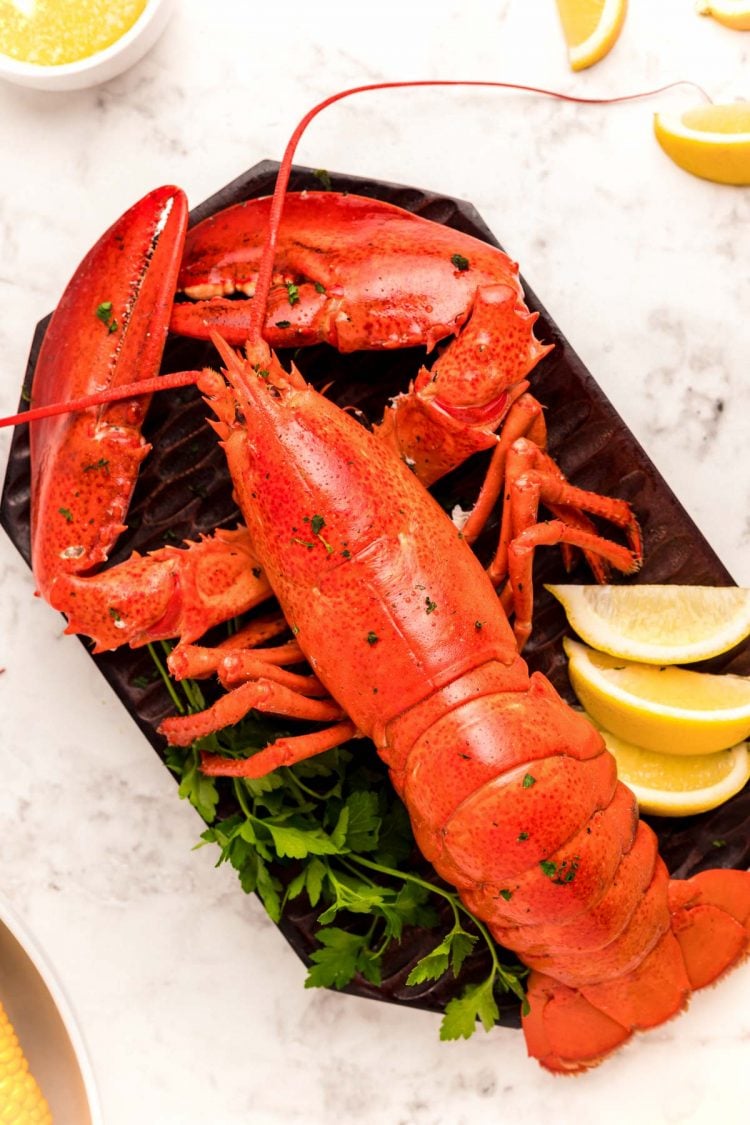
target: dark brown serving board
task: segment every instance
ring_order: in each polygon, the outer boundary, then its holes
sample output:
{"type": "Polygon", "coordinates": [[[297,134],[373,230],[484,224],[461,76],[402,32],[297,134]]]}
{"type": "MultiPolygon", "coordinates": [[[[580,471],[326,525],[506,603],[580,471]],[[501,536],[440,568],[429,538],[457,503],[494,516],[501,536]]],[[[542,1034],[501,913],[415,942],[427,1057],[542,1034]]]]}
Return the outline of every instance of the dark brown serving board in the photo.
{"type": "MultiPolygon", "coordinates": [[[[545,406],[552,455],[574,485],[631,501],[644,531],[644,566],[634,582],[718,585],[733,585],[733,580],[534,294],[526,287],[527,305],[541,314],[535,334],[555,347],[532,374],[532,391],[545,406]]],[[[118,545],[115,562],[137,549],[143,552],[221,527],[234,527],[238,519],[222,455],[204,418],[204,407],[196,391],[190,388],[156,397],[145,429],[153,447],[136,490],[127,533],[118,545]]],[[[422,349],[341,357],[323,345],[294,357],[301,370],[315,385],[331,384],[328,396],[378,420],[389,397],[405,388],[425,356],[422,349]]],[[[688,875],[709,866],[746,867],[750,861],[750,787],[715,812],[680,820],[653,820],[667,864],[676,875],[688,875]]],[[[567,626],[561,606],[543,590],[543,582],[592,581],[583,563],[567,576],[557,550],[540,551],[535,565],[536,605],[533,636],[524,653],[531,667],[546,672],[562,694],[572,701],[561,644],[567,626]]],[[[164,746],[154,726],[173,709],[162,683],[140,686],[152,668],[147,652],[128,650],[91,656],[159,755],[164,746]]],[[[382,199],[497,245],[495,239],[471,204],[409,187],[330,173],[331,188],[382,199]]],[[[346,991],[440,1011],[458,988],[451,979],[409,989],[404,984],[412,965],[434,945],[434,935],[414,930],[392,955],[380,988],[361,980],[346,991]]],[[[0,521],[25,560],[29,562],[29,460],[27,428],[21,426],[14,435],[0,506],[0,521]]],[[[192,225],[228,205],[272,192],[278,165],[270,160],[255,166],[190,213],[192,225]]],[[[487,455],[481,455],[446,479],[434,490],[445,507],[470,506],[481,481],[487,455]]],[[[315,947],[315,912],[296,898],[279,926],[303,961],[315,947]]],[[[211,345],[170,337],[161,370],[194,369],[217,361],[211,345]]],[[[750,674],[750,644],[711,663],[710,669],[750,674]]],[[[300,168],[293,171],[291,190],[322,190],[323,182],[312,170],[300,168]]],[[[48,318],[36,326],[23,387],[28,392],[48,318]]],[[[489,553],[498,523],[494,520],[476,546],[480,555],[489,553]]],[[[517,1002],[511,999],[502,1009],[501,1023],[518,1026],[517,1002]]],[[[461,982],[487,972],[481,956],[463,972],[461,982]]]]}

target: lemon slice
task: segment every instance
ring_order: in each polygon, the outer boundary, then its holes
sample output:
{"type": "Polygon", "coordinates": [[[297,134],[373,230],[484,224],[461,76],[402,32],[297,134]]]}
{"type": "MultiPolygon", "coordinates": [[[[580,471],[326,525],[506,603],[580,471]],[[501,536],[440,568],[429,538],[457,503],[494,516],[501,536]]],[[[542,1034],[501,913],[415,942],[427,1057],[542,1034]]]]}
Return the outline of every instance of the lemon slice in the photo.
{"type": "Polygon", "coordinates": [[[717,807],[742,789],[750,778],[750,750],[746,741],[726,750],[688,757],[654,752],[623,741],[605,730],[601,730],[604,741],[616,760],[619,778],[633,791],[642,812],[663,816],[694,815],[717,807]]]}
{"type": "Polygon", "coordinates": [[[566,638],[563,643],[569,661],[568,670],[572,686],[582,705],[597,723],[621,739],[647,749],[673,754],[704,754],[734,746],[750,735],[750,677],[700,673],[677,668],[633,663],[599,652],[566,638]]]}
{"type": "Polygon", "coordinates": [[[557,5],[567,45],[570,66],[575,71],[590,67],[601,59],[611,50],[620,34],[627,11],[627,0],[557,0],[557,5]]]}
{"type": "Polygon", "coordinates": [[[571,626],[583,641],[599,650],[625,659],[652,664],[685,664],[710,658],[731,649],[750,634],[750,590],[734,587],[714,587],[654,585],[625,586],[603,585],[547,585],[547,589],[561,602],[571,626]]]}
{"type": "Polygon", "coordinates": [[[738,102],[726,105],[707,105],[689,110],[681,114],[656,114],[654,120],[655,135],[663,150],[679,167],[699,177],[715,182],[739,185],[750,185],[750,102],[738,102]]]}
{"type": "Polygon", "coordinates": [[[712,17],[725,26],[737,30],[750,30],[750,3],[746,0],[711,0],[711,2],[697,4],[697,10],[699,14],[712,17]]]}

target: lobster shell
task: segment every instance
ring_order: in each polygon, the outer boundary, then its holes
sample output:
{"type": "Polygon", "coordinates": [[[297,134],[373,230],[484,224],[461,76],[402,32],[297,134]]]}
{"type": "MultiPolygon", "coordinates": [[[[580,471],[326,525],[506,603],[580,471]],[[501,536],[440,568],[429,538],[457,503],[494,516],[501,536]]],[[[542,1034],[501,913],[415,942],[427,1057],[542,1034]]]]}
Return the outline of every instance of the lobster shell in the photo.
{"type": "MultiPolygon", "coordinates": [[[[536,335],[556,347],[534,380],[534,393],[547,408],[551,451],[570,480],[584,488],[631,501],[644,528],[645,562],[637,582],[730,585],[733,580],[532,292],[524,285],[528,307],[541,313],[536,335]]],[[[155,448],[141,475],[131,508],[129,528],[113,557],[116,562],[135,549],[144,552],[219,526],[233,527],[237,518],[223,458],[205,421],[205,409],[195,390],[189,389],[155,401],[144,432],[155,448]]],[[[687,820],[651,821],[659,836],[661,852],[672,874],[687,876],[710,866],[743,867],[750,863],[750,792],[745,790],[715,812],[687,820]],[[713,844],[718,838],[726,842],[720,851],[713,844]]],[[[346,357],[320,346],[296,357],[299,368],[316,386],[335,378],[329,396],[378,420],[388,399],[406,386],[422,359],[421,348],[398,354],[361,353],[346,357]]],[[[587,581],[584,571],[566,576],[557,552],[543,552],[535,565],[535,585],[539,586],[534,632],[524,653],[531,670],[544,671],[564,697],[572,701],[561,643],[567,627],[561,606],[541,589],[541,582],[587,581]]],[[[92,657],[158,753],[163,749],[154,727],[171,711],[171,702],[161,683],[138,687],[151,659],[141,651],[125,649],[92,657]]],[[[407,187],[330,173],[331,187],[385,200],[495,244],[494,238],[470,204],[407,187]]],[[[412,932],[391,961],[379,988],[362,980],[347,987],[348,992],[440,1011],[460,986],[445,980],[408,990],[404,983],[413,964],[435,944],[429,932],[412,932]]],[[[22,427],[15,432],[0,508],[0,521],[27,562],[29,558],[29,491],[28,432],[22,427]]],[[[232,204],[271,192],[278,165],[268,161],[255,166],[190,213],[191,225],[232,204]]],[[[304,961],[315,947],[315,914],[295,900],[279,926],[283,934],[304,961]]],[[[482,464],[468,463],[439,486],[442,502],[467,506],[482,480],[482,464]]],[[[202,367],[212,354],[210,347],[197,341],[169,339],[162,370],[202,367]]],[[[712,662],[711,669],[750,674],[750,644],[712,662]]],[[[310,169],[294,169],[291,190],[321,189],[321,181],[310,169]]],[[[30,387],[47,320],[39,323],[31,348],[24,387],[30,387]]],[[[501,1010],[501,1023],[518,1027],[517,1004],[513,999],[501,1010]]],[[[468,969],[479,977],[487,972],[479,956],[468,969]]],[[[488,549],[495,529],[491,524],[485,538],[488,549]]]]}

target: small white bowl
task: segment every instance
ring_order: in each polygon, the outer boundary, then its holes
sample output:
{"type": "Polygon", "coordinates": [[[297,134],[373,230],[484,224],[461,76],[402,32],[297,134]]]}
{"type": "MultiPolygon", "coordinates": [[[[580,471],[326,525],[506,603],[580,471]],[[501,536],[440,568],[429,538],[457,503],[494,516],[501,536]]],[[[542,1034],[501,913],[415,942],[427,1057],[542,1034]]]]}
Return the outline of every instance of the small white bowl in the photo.
{"type": "Polygon", "coordinates": [[[0,52],[0,78],[22,85],[50,91],[64,91],[80,89],[108,81],[136,63],[154,44],[164,29],[173,7],[173,0],[147,0],[144,11],[130,29],[110,46],[78,61],[57,65],[42,65],[20,61],[0,52]]]}

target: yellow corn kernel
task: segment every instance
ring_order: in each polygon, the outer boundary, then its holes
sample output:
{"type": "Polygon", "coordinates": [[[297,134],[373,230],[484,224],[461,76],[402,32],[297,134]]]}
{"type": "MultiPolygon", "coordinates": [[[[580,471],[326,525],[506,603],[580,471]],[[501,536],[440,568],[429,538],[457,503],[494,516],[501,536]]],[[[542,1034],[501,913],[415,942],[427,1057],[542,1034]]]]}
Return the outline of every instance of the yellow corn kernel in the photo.
{"type": "Polygon", "coordinates": [[[52,1117],[48,1104],[30,1071],[17,1036],[3,1007],[0,1002],[0,1124],[5,1125],[52,1125],[52,1117]]]}

